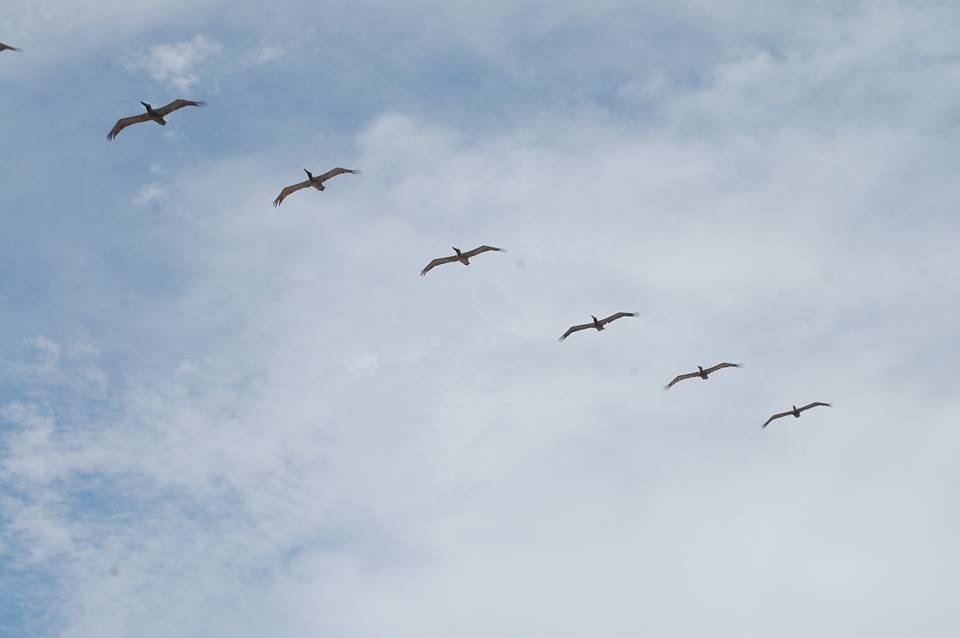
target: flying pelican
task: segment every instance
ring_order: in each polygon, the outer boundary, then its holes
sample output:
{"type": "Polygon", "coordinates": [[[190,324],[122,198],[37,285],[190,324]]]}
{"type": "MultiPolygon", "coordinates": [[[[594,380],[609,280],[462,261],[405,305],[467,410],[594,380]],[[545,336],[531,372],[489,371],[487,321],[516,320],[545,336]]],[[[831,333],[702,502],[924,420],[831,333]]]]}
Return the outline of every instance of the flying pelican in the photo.
{"type": "Polygon", "coordinates": [[[742,364],[722,362],[712,367],[705,369],[701,366],[698,365],[698,372],[685,373],[677,376],[664,387],[664,390],[667,390],[677,383],[683,380],[699,377],[705,380],[707,379],[709,375],[719,370],[730,367],[742,367],[742,364]]]}
{"type": "Polygon", "coordinates": [[[764,428],[771,422],[776,419],[791,415],[792,415],[796,418],[800,418],[800,413],[811,408],[818,406],[832,407],[832,403],[817,402],[813,402],[799,408],[794,405],[790,411],[774,414],[763,424],[762,428],[764,428]]]}
{"type": "Polygon", "coordinates": [[[7,45],[3,43],[0,43],[0,52],[7,50],[14,51],[20,51],[20,49],[7,45]]]}
{"type": "Polygon", "coordinates": [[[125,128],[131,125],[142,122],[153,121],[162,126],[166,124],[165,116],[177,110],[188,106],[205,107],[207,102],[178,99],[158,109],[154,109],[150,104],[140,101],[147,111],[139,115],[119,119],[112,129],[107,135],[107,140],[112,140],[125,128]]]}
{"type": "Polygon", "coordinates": [[[320,191],[325,191],[324,182],[329,180],[336,176],[347,173],[356,175],[361,173],[359,170],[355,170],[338,167],[318,176],[314,176],[310,171],[303,169],[309,179],[304,181],[284,188],[273,202],[273,206],[279,206],[285,198],[294,192],[311,186],[320,191]]]}
{"type": "Polygon", "coordinates": [[[605,325],[623,317],[635,317],[639,313],[631,312],[618,312],[610,316],[601,320],[591,314],[592,323],[581,324],[572,326],[558,339],[562,341],[572,333],[590,328],[594,328],[599,331],[604,330],[605,325]]]}
{"type": "Polygon", "coordinates": [[[421,270],[420,275],[425,276],[430,270],[439,265],[458,261],[465,266],[469,265],[469,259],[485,252],[492,251],[505,252],[505,249],[483,245],[472,250],[465,252],[461,252],[459,248],[452,247],[456,254],[448,257],[438,258],[432,260],[421,270]]]}

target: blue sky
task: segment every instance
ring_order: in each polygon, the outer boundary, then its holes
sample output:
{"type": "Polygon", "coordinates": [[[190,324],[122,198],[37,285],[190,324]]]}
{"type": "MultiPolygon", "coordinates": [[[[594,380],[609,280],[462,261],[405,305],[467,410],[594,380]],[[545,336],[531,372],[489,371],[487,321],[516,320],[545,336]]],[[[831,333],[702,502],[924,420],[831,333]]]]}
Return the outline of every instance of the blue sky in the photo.
{"type": "Polygon", "coordinates": [[[19,636],[551,636],[956,635],[956,450],[958,402],[952,381],[958,335],[956,186],[960,9],[940,2],[628,2],[356,3],[13,0],[0,16],[0,40],[24,51],[0,53],[0,131],[8,157],[0,172],[0,570],[0,635],[19,636]],[[116,119],[180,97],[210,104],[104,139],[116,119]],[[270,206],[282,186],[338,164],[364,171],[270,206]],[[482,243],[509,250],[416,276],[429,259],[482,243]],[[566,326],[620,310],[642,315],[556,343],[566,326]],[[660,390],[675,374],[725,359],[745,367],[660,390]],[[816,399],[836,405],[759,429],[768,414],[816,399]]]}

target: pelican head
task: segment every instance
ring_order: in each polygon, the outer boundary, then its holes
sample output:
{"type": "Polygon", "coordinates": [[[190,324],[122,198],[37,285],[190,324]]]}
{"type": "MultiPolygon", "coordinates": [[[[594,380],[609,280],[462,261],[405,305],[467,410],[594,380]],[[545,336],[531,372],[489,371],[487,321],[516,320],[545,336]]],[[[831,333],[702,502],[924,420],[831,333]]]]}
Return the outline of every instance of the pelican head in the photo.
{"type": "Polygon", "coordinates": [[[456,247],[452,247],[458,257],[462,255],[461,250],[456,247]]]}
{"type": "Polygon", "coordinates": [[[307,176],[310,181],[313,181],[314,178],[311,172],[306,169],[303,169],[307,176]]]}
{"type": "Polygon", "coordinates": [[[151,112],[153,110],[151,105],[142,101],[139,102],[145,107],[145,108],[147,112],[151,112]]]}
{"type": "Polygon", "coordinates": [[[702,366],[698,365],[699,374],[703,379],[707,378],[707,376],[702,366]]]}
{"type": "Polygon", "coordinates": [[[795,417],[799,417],[799,411],[798,411],[796,406],[794,405],[792,405],[792,410],[793,414],[795,417]]]}

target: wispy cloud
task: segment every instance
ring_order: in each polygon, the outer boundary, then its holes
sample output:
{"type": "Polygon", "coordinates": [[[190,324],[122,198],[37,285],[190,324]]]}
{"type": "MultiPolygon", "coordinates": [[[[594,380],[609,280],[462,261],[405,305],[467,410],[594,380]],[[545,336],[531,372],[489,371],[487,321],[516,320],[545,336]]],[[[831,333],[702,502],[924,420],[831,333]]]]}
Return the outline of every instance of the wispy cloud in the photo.
{"type": "Polygon", "coordinates": [[[134,199],[134,203],[143,206],[149,206],[161,203],[167,200],[169,196],[169,189],[165,184],[153,182],[140,186],[134,199]]]}
{"type": "MultiPolygon", "coordinates": [[[[141,245],[114,231],[88,245],[109,271],[134,270],[126,289],[104,276],[68,279],[84,294],[54,304],[67,332],[107,353],[110,375],[100,369],[100,355],[47,328],[7,370],[0,434],[0,539],[7,563],[51,574],[53,585],[29,583],[56,611],[50,628],[11,635],[160,636],[552,636],[715,635],[842,635],[959,634],[951,577],[960,567],[954,545],[960,522],[952,504],[959,405],[950,375],[960,310],[954,254],[960,188],[954,175],[953,78],[956,17],[856,3],[836,4],[674,3],[490,3],[474,8],[429,0],[400,7],[383,3],[373,36],[348,2],[306,24],[302,13],[290,19],[289,36],[327,34],[340,61],[322,73],[302,73],[265,109],[237,109],[245,136],[264,122],[287,139],[243,150],[158,145],[122,178],[110,173],[119,203],[113,220],[150,220],[141,245]],[[385,89],[371,82],[350,106],[369,111],[368,98],[394,109],[345,123],[325,111],[330,85],[357,86],[369,60],[408,74],[385,89]],[[363,176],[292,197],[277,211],[268,203],[306,156],[363,168],[363,176]],[[456,245],[503,244],[509,253],[417,277],[424,262],[456,245]],[[428,100],[393,104],[434,60],[442,60],[432,91],[457,106],[452,117],[428,100]],[[615,310],[640,310],[643,318],[556,343],[569,324],[615,310]],[[746,362],[744,370],[662,392],[675,373],[724,359],[746,362]],[[152,180],[135,198],[157,203],[174,184],[179,217],[127,215],[131,186],[152,180]],[[805,400],[833,400],[837,407],[760,432],[765,416],[805,400]],[[288,97],[314,126],[300,127],[265,115],[288,97]],[[336,129],[341,142],[318,145],[315,129],[336,129]],[[561,100],[519,92],[528,83],[561,100]],[[480,103],[463,98],[476,84],[484,88],[480,103]],[[496,127],[477,125],[495,104],[496,127]]],[[[238,91],[262,96],[263,74],[240,72],[238,91]]],[[[272,20],[255,41],[287,43],[272,20]]],[[[76,215],[105,217],[92,203],[76,215]]]]}
{"type": "Polygon", "coordinates": [[[176,43],[154,45],[144,53],[127,59],[124,64],[127,69],[133,71],[145,71],[154,81],[164,84],[174,90],[184,93],[200,80],[200,74],[205,62],[220,53],[223,48],[221,44],[209,36],[198,34],[190,40],[176,43]]]}
{"type": "Polygon", "coordinates": [[[244,53],[240,58],[241,64],[253,67],[260,66],[281,59],[287,55],[287,51],[281,47],[275,46],[260,46],[244,53]]]}

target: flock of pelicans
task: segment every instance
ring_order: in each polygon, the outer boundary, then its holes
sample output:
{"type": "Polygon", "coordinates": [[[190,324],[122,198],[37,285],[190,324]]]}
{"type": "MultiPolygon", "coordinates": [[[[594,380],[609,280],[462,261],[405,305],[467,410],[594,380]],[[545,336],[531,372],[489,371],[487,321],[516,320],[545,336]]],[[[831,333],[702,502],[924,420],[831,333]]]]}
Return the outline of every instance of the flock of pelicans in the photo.
{"type": "MultiPolygon", "coordinates": [[[[155,110],[149,103],[141,102],[146,111],[140,114],[119,119],[107,135],[107,140],[114,140],[123,129],[135,124],[152,121],[162,126],[166,125],[165,117],[178,110],[187,107],[206,107],[206,102],[181,99],[177,99],[155,110]]],[[[358,170],[337,167],[317,176],[304,168],[307,179],[298,183],[284,187],[272,203],[278,207],[288,196],[297,191],[312,187],[319,191],[325,191],[324,182],[343,174],[361,174],[358,170]]],[[[458,262],[468,267],[470,259],[487,252],[504,252],[505,249],[483,245],[465,252],[453,246],[454,255],[433,259],[421,270],[420,275],[425,276],[431,269],[444,264],[458,262]]],[[[618,312],[603,319],[592,316],[592,322],[570,326],[558,339],[562,341],[575,332],[591,329],[602,331],[609,324],[621,318],[638,316],[633,312],[618,312]]],[[[678,375],[665,386],[664,391],[684,380],[699,378],[704,380],[708,379],[709,375],[726,368],[739,368],[742,364],[722,362],[708,368],[698,367],[698,371],[678,375]]],[[[799,408],[794,405],[791,410],[773,414],[761,427],[765,428],[774,420],[788,416],[799,418],[801,413],[812,408],[820,406],[830,407],[831,403],[812,402],[799,408]]],[[[0,51],[20,51],[17,48],[0,43],[0,51]]]]}

